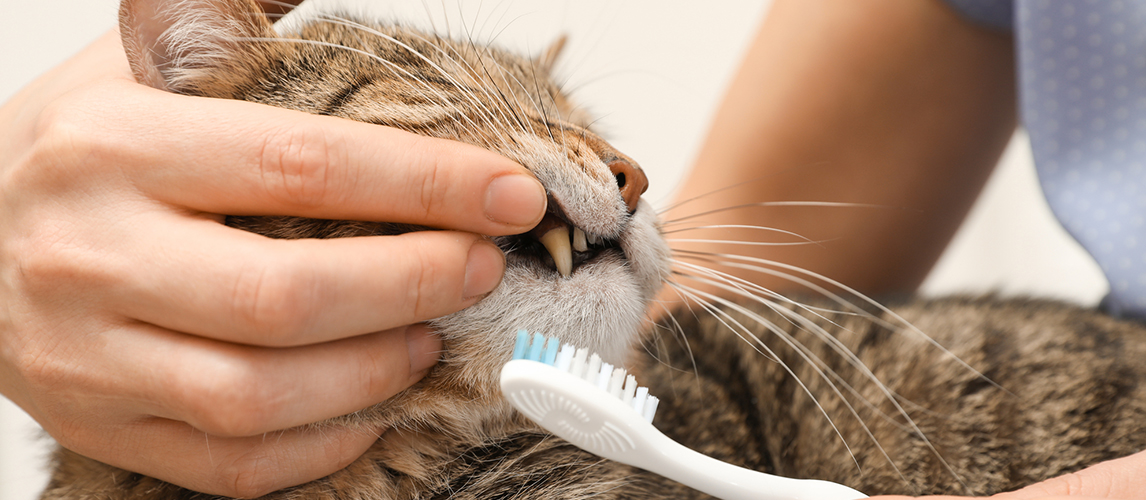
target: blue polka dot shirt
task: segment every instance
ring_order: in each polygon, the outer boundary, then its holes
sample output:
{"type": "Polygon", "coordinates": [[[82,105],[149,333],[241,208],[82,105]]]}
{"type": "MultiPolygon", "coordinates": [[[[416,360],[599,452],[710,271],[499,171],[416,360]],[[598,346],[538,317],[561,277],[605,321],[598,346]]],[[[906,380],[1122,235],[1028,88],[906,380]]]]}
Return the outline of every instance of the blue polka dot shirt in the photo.
{"type": "Polygon", "coordinates": [[[1022,122],[1029,133],[1039,181],[1053,213],[1072,236],[1093,256],[1109,280],[1111,291],[1101,305],[1112,314],[1146,320],[1146,28],[1146,0],[947,0],[948,4],[967,19],[990,28],[1014,31],[1022,122]]]}

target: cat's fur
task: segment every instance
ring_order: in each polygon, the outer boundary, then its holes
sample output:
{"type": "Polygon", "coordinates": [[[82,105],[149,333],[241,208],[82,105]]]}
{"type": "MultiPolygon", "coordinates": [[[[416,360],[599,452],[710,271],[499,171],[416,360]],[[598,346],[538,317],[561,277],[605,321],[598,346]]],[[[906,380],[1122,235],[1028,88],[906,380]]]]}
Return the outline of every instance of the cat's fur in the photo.
{"type": "MultiPolygon", "coordinates": [[[[508,359],[513,332],[524,327],[588,347],[617,362],[627,362],[662,400],[656,426],[682,443],[720,459],[767,472],[840,481],[868,493],[930,493],[983,494],[1010,489],[1146,448],[1146,328],[1053,303],[988,300],[907,301],[894,307],[895,315],[868,305],[867,311],[831,302],[800,306],[780,300],[777,307],[727,305],[719,311],[677,312],[676,319],[646,330],[645,349],[635,348],[645,309],[668,274],[668,251],[650,206],[626,203],[610,169],[617,162],[636,165],[588,130],[588,120],[551,81],[549,70],[556,50],[533,60],[396,26],[352,25],[341,18],[315,22],[282,41],[250,0],[127,1],[120,12],[124,41],[138,79],[153,86],[190,95],[247,100],[396,127],[485,147],[520,162],[540,179],[551,196],[551,221],[566,221],[603,240],[605,248],[564,278],[557,273],[532,235],[495,239],[507,252],[507,274],[500,288],[476,306],[433,322],[446,342],[444,359],[425,380],[387,402],[328,425],[382,424],[390,428],[372,449],[346,469],[321,480],[270,495],[276,499],[543,498],[651,498],[700,496],[693,491],[654,475],[592,456],[542,431],[507,407],[495,385],[497,370],[508,359]]],[[[46,500],[209,498],[59,450],[46,500]]],[[[401,233],[417,228],[401,224],[327,221],[281,217],[228,217],[229,224],[273,237],[337,237],[401,233]]]]}

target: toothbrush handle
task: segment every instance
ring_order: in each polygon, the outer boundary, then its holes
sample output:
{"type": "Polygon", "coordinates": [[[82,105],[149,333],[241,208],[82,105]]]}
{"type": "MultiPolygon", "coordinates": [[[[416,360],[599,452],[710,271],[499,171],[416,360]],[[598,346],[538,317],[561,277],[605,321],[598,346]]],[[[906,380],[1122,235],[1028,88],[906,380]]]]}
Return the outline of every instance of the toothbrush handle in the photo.
{"type": "Polygon", "coordinates": [[[868,496],[849,487],[826,481],[787,478],[763,473],[735,466],[694,451],[657,432],[656,443],[640,462],[631,464],[661,475],[708,494],[726,500],[858,500],[868,496]]]}

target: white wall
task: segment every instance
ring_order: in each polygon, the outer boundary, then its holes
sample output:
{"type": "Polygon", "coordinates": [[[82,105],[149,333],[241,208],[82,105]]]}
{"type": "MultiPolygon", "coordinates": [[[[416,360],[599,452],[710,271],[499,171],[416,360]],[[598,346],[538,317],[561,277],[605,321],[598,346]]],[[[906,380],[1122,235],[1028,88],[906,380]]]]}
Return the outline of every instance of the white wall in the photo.
{"type": "MultiPolygon", "coordinates": [[[[648,199],[664,202],[698,148],[705,126],[747,40],[764,12],[766,1],[726,0],[719,2],[648,0],[621,2],[606,0],[519,0],[515,2],[482,2],[487,10],[474,12],[478,2],[468,2],[460,18],[481,34],[504,28],[497,41],[513,48],[536,53],[558,33],[569,33],[570,43],[560,68],[567,74],[578,98],[603,117],[602,124],[617,147],[638,160],[653,180],[648,199]]],[[[926,294],[996,291],[1059,297],[1083,303],[1096,303],[1107,287],[1096,268],[1050,217],[1036,187],[1025,137],[1019,134],[964,228],[924,286],[926,294]]],[[[0,0],[0,69],[0,100],[5,100],[39,73],[58,63],[114,24],[115,0],[0,0]]],[[[41,472],[44,444],[36,444],[37,428],[23,412],[0,397],[0,500],[31,500],[46,480],[41,472]]],[[[370,4],[369,11],[426,24],[426,5],[431,5],[439,29],[444,29],[439,2],[350,0],[338,3],[370,4]]],[[[451,7],[451,30],[462,30],[455,3],[451,7]]]]}

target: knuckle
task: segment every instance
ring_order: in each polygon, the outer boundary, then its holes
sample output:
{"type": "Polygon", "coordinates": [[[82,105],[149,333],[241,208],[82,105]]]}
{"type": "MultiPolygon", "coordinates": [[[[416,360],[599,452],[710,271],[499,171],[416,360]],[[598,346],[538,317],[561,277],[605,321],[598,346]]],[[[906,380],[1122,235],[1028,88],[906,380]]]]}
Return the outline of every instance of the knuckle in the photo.
{"type": "Polygon", "coordinates": [[[187,401],[190,417],[195,427],[209,434],[224,437],[242,437],[258,434],[264,421],[277,410],[274,398],[270,398],[264,389],[252,364],[241,360],[230,360],[221,363],[213,368],[215,375],[195,382],[189,391],[187,401]]]}
{"type": "Polygon", "coordinates": [[[435,155],[431,155],[424,145],[419,156],[420,171],[418,177],[421,182],[419,189],[419,216],[428,219],[432,218],[437,209],[447,198],[445,191],[447,186],[443,174],[445,168],[435,155]]]}
{"type": "Polygon", "coordinates": [[[27,162],[22,163],[26,170],[20,173],[33,174],[40,178],[63,183],[75,178],[76,169],[91,169],[101,167],[113,167],[119,164],[119,156],[126,146],[121,135],[115,127],[106,126],[107,117],[103,110],[93,107],[82,100],[83,96],[73,99],[65,97],[46,104],[36,119],[32,129],[32,147],[27,162]]]}
{"type": "Polygon", "coordinates": [[[61,361],[61,357],[56,355],[55,349],[50,346],[43,346],[36,349],[29,349],[15,357],[15,367],[25,381],[35,388],[38,394],[53,394],[58,393],[71,385],[73,372],[72,366],[61,361]]]}
{"type": "Polygon", "coordinates": [[[67,292],[93,285],[104,286],[115,286],[118,272],[124,271],[117,261],[90,247],[76,232],[74,227],[60,220],[39,220],[25,233],[14,235],[4,244],[3,254],[13,270],[10,282],[18,286],[30,298],[60,299],[67,292]]]}
{"type": "Polygon", "coordinates": [[[1032,486],[1032,488],[1039,488],[1039,494],[1046,496],[1068,496],[1081,495],[1085,494],[1085,479],[1080,471],[1052,478],[1052,479],[1032,486]]]}
{"type": "Polygon", "coordinates": [[[318,207],[328,203],[339,203],[338,199],[330,199],[336,194],[334,188],[335,176],[346,163],[346,151],[339,140],[319,127],[307,125],[280,129],[265,136],[261,153],[258,158],[258,173],[264,188],[270,196],[290,205],[306,208],[318,207]]]}
{"type": "Polygon", "coordinates": [[[250,454],[239,458],[223,469],[221,475],[225,484],[229,485],[230,490],[226,495],[237,498],[257,498],[268,494],[278,489],[277,478],[268,463],[268,458],[263,455],[263,450],[255,450],[250,454]]]}
{"type": "Polygon", "coordinates": [[[71,113],[53,111],[48,108],[41,114],[34,128],[32,146],[24,160],[16,164],[6,175],[8,185],[17,185],[21,187],[52,185],[68,181],[71,177],[69,170],[79,164],[94,151],[99,149],[98,136],[93,133],[71,113]]]}
{"type": "Polygon", "coordinates": [[[231,302],[236,324],[255,337],[253,341],[260,345],[292,345],[297,342],[309,331],[316,307],[314,291],[318,281],[313,269],[306,266],[282,265],[266,262],[242,269],[237,277],[231,302]]]}
{"type": "Polygon", "coordinates": [[[433,259],[440,257],[440,253],[427,248],[411,253],[412,260],[405,289],[408,293],[407,303],[412,305],[411,309],[417,320],[429,319],[440,315],[439,304],[443,302],[444,288],[454,281],[446,268],[433,259]]]}

